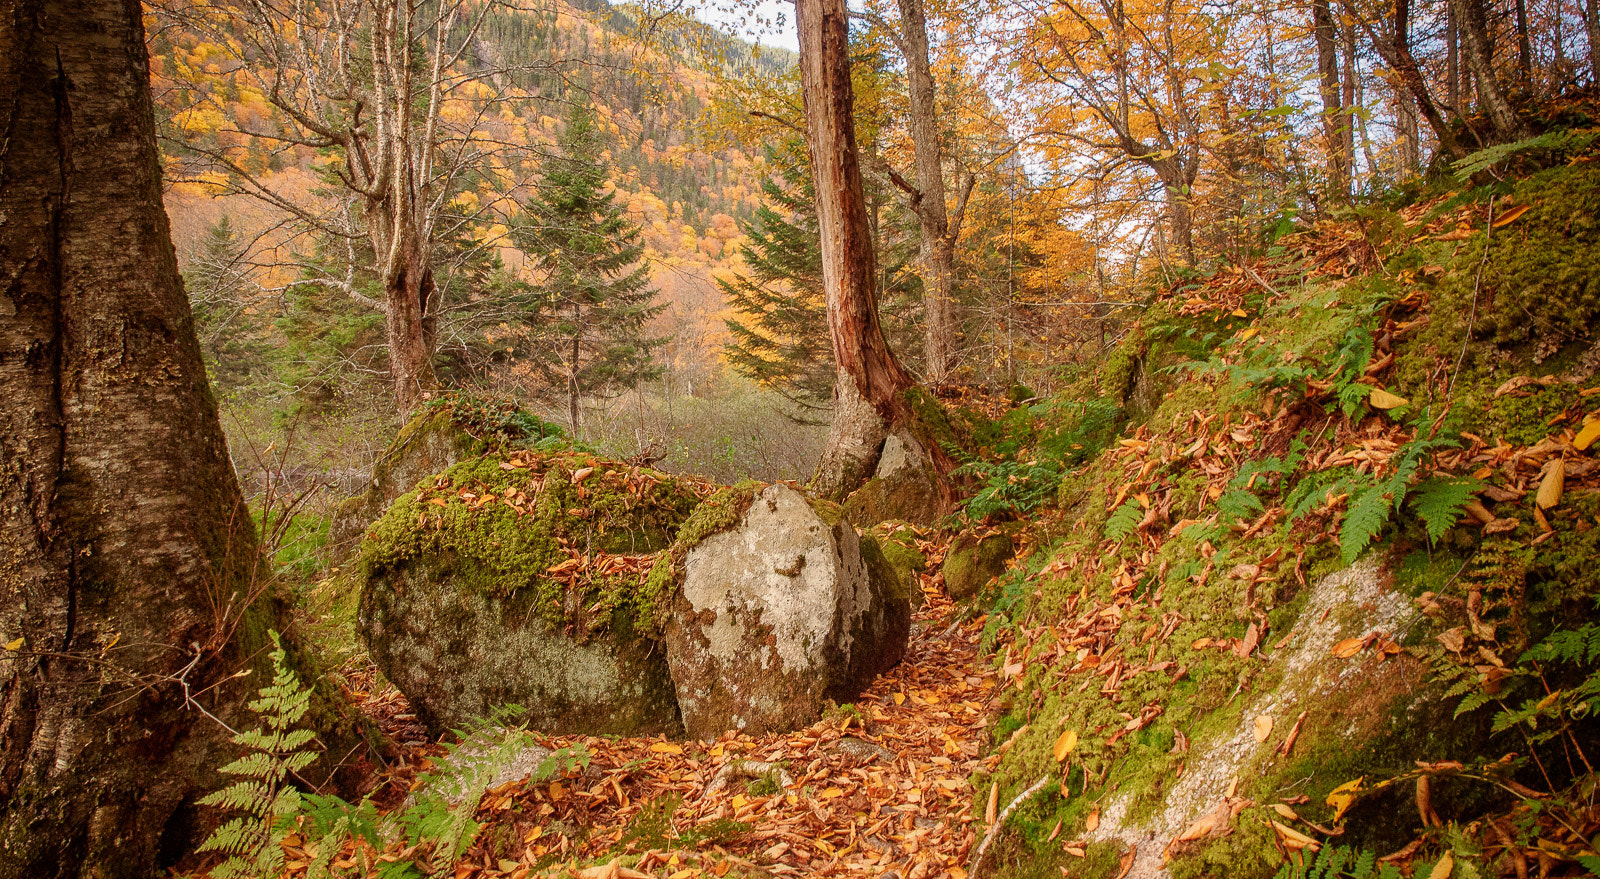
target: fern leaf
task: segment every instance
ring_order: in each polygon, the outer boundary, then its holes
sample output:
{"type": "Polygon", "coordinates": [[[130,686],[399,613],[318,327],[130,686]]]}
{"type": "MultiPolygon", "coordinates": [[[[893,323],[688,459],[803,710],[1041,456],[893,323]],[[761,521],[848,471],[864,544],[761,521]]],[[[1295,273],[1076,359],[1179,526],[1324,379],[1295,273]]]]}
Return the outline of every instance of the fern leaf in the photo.
{"type": "Polygon", "coordinates": [[[1136,501],[1129,499],[1116,509],[1107,520],[1104,531],[1106,539],[1117,542],[1121,541],[1132,532],[1144,515],[1136,501]]]}
{"type": "Polygon", "coordinates": [[[1340,539],[1342,547],[1343,564],[1349,565],[1356,560],[1389,521],[1392,501],[1382,485],[1373,485],[1361,492],[1352,503],[1341,527],[1340,539]]]}
{"type": "Polygon", "coordinates": [[[1434,477],[1420,483],[1411,491],[1410,503],[1424,524],[1431,543],[1437,543],[1459,520],[1466,506],[1474,497],[1482,484],[1476,479],[1449,479],[1434,477]]]}

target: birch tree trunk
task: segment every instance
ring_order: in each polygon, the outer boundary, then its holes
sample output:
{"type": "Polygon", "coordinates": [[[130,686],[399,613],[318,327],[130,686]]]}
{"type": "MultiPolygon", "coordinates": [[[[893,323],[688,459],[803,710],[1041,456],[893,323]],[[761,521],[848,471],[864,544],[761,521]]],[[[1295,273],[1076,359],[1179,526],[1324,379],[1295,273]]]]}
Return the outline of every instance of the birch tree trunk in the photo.
{"type": "Polygon", "coordinates": [[[254,527],[235,478],[206,377],[163,206],[140,5],[88,0],[0,0],[0,345],[0,645],[0,830],[0,878],[154,876],[163,846],[190,844],[182,829],[195,798],[217,783],[216,768],[235,755],[223,725],[198,709],[237,724],[250,680],[233,676],[260,648],[276,607],[262,592],[254,527]]]}
{"type": "Polygon", "coordinates": [[[1494,68],[1482,0],[1449,0],[1457,22],[1464,57],[1475,79],[1481,108],[1489,117],[1496,139],[1503,143],[1516,140],[1525,135],[1525,127],[1512,108],[1502,89],[1494,68]]]}

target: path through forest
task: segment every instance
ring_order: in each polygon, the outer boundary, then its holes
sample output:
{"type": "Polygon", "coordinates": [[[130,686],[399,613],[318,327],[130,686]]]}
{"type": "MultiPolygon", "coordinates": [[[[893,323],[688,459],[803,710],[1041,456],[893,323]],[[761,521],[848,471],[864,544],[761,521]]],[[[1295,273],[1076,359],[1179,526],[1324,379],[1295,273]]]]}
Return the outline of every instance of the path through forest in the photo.
{"type": "MultiPolygon", "coordinates": [[[[915,616],[906,659],[849,707],[837,710],[809,728],[784,735],[726,734],[715,742],[677,742],[659,738],[540,737],[541,744],[554,749],[581,744],[592,757],[587,768],[547,783],[512,782],[485,795],[476,818],[486,824],[469,854],[455,865],[455,879],[579,876],[583,879],[610,877],[838,876],[895,875],[903,879],[964,879],[988,804],[974,804],[970,776],[998,761],[998,755],[982,757],[998,690],[996,672],[974,665],[983,618],[957,622],[958,610],[944,595],[936,563],[921,579],[927,601],[915,616]]],[[[406,756],[389,781],[399,790],[444,750],[421,739],[398,693],[391,689],[351,693],[392,733],[398,733],[406,756]]],[[[944,547],[925,544],[935,564],[944,547]]]]}

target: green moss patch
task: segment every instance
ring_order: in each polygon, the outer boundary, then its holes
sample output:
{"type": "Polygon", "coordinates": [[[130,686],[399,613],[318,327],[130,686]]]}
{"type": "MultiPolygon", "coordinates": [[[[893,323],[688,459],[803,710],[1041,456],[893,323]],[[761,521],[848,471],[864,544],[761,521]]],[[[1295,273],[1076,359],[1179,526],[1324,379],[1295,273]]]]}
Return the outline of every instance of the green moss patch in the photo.
{"type": "Polygon", "coordinates": [[[459,590],[525,602],[532,612],[552,623],[595,630],[623,620],[653,620],[656,614],[642,585],[649,565],[635,560],[668,546],[699,500],[695,485],[658,472],[632,467],[579,452],[516,452],[480,456],[457,464],[397,500],[383,518],[372,526],[360,554],[361,581],[370,582],[387,571],[418,564],[449,578],[459,590]]]}

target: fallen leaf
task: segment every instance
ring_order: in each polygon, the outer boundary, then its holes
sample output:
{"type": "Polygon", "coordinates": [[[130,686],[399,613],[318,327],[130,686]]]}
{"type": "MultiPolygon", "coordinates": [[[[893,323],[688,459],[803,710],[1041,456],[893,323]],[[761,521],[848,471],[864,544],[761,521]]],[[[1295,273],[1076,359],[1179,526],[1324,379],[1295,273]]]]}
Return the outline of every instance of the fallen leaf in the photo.
{"type": "Polygon", "coordinates": [[[25,637],[19,637],[14,640],[5,644],[4,649],[8,651],[16,651],[21,648],[25,641],[25,637]]]}
{"type": "Polygon", "coordinates": [[[1275,803],[1272,807],[1275,812],[1286,819],[1291,820],[1299,820],[1298,814],[1289,806],[1281,803],[1275,803]]]}
{"type": "Polygon", "coordinates": [[[1260,715],[1255,718],[1252,725],[1252,730],[1253,736],[1256,742],[1261,743],[1265,742],[1270,736],[1273,728],[1273,718],[1269,715],[1260,715]]]}
{"type": "Polygon", "coordinates": [[[1447,879],[1451,876],[1454,866],[1453,853],[1446,851],[1432,870],[1429,875],[1429,879],[1447,879]]]}
{"type": "Polygon", "coordinates": [[[1270,822],[1279,835],[1280,839],[1287,849],[1309,849],[1314,851],[1320,849],[1320,844],[1314,839],[1278,821],[1274,820],[1270,822]]]}
{"type": "Polygon", "coordinates": [[[1058,737],[1054,745],[1053,752],[1056,762],[1062,762],[1075,748],[1078,741],[1078,733],[1074,730],[1068,729],[1058,737]]]}
{"type": "Polygon", "coordinates": [[[1531,209],[1531,205],[1519,205],[1510,209],[1494,220],[1492,227],[1497,229],[1510,224],[1518,219],[1531,209]]]}
{"type": "Polygon", "coordinates": [[[1332,655],[1342,659],[1347,659],[1359,653],[1367,640],[1363,638],[1347,638],[1336,643],[1332,648],[1332,655]]]}
{"type": "Polygon", "coordinates": [[[1325,803],[1329,806],[1334,808],[1333,822],[1337,823],[1356,800],[1361,790],[1366,776],[1361,776],[1354,780],[1342,784],[1333,789],[1326,797],[1325,803]]]}
{"type": "Polygon", "coordinates": [[[651,745],[649,749],[651,752],[664,754],[677,755],[681,755],[683,751],[682,747],[674,743],[666,742],[659,742],[651,745]]]}
{"type": "Polygon", "coordinates": [[[1085,828],[1087,832],[1094,832],[1099,827],[1100,821],[1100,811],[1097,807],[1090,811],[1085,820],[1085,828]]]}
{"type": "Polygon", "coordinates": [[[1386,410],[1394,409],[1408,404],[1408,400],[1381,388],[1373,387],[1369,394],[1369,403],[1376,408],[1386,410]]]}
{"type": "Polygon", "coordinates": [[[999,789],[999,783],[994,783],[991,787],[985,811],[985,823],[992,826],[996,822],[997,816],[999,789]]]}
{"type": "Polygon", "coordinates": [[[1556,458],[1548,465],[1544,477],[1541,481],[1536,500],[1539,508],[1550,509],[1559,504],[1563,493],[1565,477],[1565,459],[1556,458]]]}
{"type": "Polygon", "coordinates": [[[590,476],[594,471],[595,467],[583,467],[574,471],[571,478],[571,484],[575,485],[580,483],[590,476]]]}
{"type": "Polygon", "coordinates": [[[1573,446],[1580,451],[1586,451],[1600,436],[1600,416],[1591,416],[1584,424],[1573,441],[1573,446]]]}

